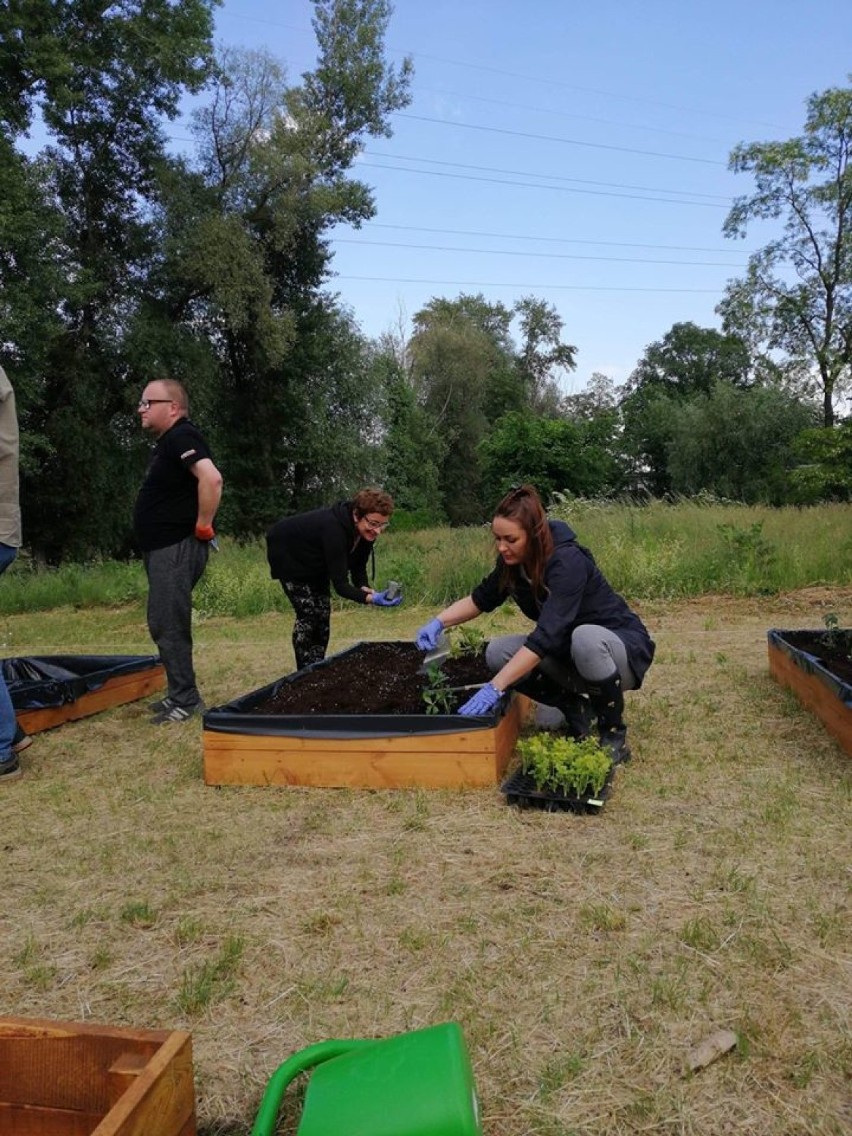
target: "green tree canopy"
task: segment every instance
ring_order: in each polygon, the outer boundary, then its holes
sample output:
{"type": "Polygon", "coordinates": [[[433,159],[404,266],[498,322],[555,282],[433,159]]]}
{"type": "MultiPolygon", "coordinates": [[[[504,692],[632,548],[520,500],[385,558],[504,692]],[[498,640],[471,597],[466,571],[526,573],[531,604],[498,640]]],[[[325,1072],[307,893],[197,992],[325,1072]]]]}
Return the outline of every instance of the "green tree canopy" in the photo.
{"type": "Polygon", "coordinates": [[[782,232],[750,257],[746,276],[731,283],[719,308],[725,328],[761,344],[768,357],[778,353],[795,372],[815,375],[822,396],[824,425],[829,426],[834,422],[834,399],[852,379],[852,102],[852,89],[829,89],[808,99],[804,134],[783,142],[741,144],[731,154],[730,169],[755,177],[755,192],[737,199],[726,220],[723,231],[730,237],[745,237],[751,222],[780,222],[782,232]]]}

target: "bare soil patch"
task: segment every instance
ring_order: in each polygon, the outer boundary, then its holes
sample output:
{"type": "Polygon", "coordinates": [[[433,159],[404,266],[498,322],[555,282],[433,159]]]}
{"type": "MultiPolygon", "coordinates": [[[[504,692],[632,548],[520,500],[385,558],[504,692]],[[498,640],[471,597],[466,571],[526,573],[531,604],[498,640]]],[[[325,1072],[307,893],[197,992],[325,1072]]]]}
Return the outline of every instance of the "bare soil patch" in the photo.
{"type": "MultiPolygon", "coordinates": [[[[429,676],[417,674],[425,655],[411,642],[363,642],[282,684],[276,693],[253,707],[253,712],[280,714],[358,713],[363,714],[415,714],[428,712],[422,694],[429,684],[429,676]]],[[[450,688],[486,683],[490,677],[483,654],[468,654],[444,660],[440,668],[450,688]]],[[[468,699],[473,692],[467,689],[450,694],[449,713],[468,699]]]]}
{"type": "Polygon", "coordinates": [[[852,685],[852,631],[840,629],[832,633],[807,630],[785,632],[784,637],[792,646],[813,656],[828,670],[847,685],[852,685]]]}

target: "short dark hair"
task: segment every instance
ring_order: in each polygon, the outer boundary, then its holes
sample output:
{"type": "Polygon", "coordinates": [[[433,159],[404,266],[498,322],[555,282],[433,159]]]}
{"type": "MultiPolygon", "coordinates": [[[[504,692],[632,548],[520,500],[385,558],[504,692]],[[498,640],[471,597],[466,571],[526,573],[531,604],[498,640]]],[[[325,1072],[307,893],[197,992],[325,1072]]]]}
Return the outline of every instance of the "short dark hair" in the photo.
{"type": "Polygon", "coordinates": [[[353,498],[353,508],[359,518],[371,512],[375,512],[387,517],[391,516],[394,510],[394,505],[392,497],[384,491],[377,488],[370,487],[359,490],[353,498]]]}

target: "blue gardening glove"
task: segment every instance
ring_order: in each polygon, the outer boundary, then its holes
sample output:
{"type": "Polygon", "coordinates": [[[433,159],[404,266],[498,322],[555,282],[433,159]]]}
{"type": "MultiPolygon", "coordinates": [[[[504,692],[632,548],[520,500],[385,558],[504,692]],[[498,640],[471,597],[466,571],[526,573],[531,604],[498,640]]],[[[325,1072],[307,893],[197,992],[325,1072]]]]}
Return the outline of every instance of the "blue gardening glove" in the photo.
{"type": "Polygon", "coordinates": [[[443,626],[439,619],[434,618],[418,630],[415,637],[415,642],[418,649],[424,651],[434,650],[437,645],[440,637],[444,630],[443,626]]]}
{"type": "Polygon", "coordinates": [[[502,692],[497,690],[491,683],[487,683],[479,690],[465,703],[458,709],[457,714],[464,716],[475,716],[487,714],[495,707],[502,697],[502,692]]]}
{"type": "Polygon", "coordinates": [[[400,594],[393,598],[388,599],[385,591],[380,592],[373,592],[371,600],[372,604],[377,606],[390,607],[398,606],[402,601],[402,595],[400,594]]]}

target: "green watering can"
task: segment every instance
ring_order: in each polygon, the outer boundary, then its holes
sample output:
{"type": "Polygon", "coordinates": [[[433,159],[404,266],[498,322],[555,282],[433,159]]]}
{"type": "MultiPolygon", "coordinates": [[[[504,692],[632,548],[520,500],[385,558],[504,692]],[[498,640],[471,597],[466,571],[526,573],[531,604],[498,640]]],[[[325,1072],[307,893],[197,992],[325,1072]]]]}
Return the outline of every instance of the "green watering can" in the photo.
{"type": "Polygon", "coordinates": [[[315,1069],[307,1087],[297,1136],[483,1136],[470,1061],[459,1025],[451,1022],[385,1039],[373,1040],[329,1040],[299,1051],[277,1069],[267,1085],[251,1136],[274,1136],[280,1107],[287,1087],[297,1075],[309,1069],[315,1069]]]}

